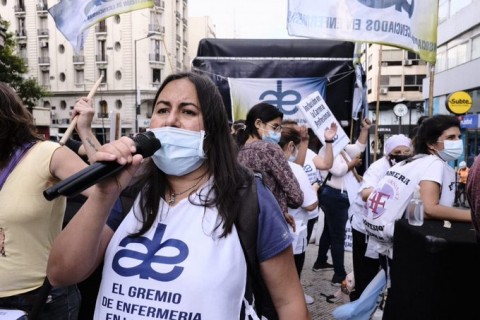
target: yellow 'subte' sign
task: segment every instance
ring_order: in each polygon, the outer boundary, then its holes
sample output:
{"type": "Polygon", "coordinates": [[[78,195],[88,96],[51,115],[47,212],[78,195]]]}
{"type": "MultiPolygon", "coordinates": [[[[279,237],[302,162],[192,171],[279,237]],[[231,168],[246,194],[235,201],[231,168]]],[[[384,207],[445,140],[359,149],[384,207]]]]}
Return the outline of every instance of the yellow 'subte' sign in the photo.
{"type": "Polygon", "coordinates": [[[464,91],[459,91],[452,93],[448,98],[446,105],[447,109],[452,113],[457,114],[455,115],[460,115],[464,114],[469,111],[472,106],[472,99],[470,95],[466,92],[464,91]]]}

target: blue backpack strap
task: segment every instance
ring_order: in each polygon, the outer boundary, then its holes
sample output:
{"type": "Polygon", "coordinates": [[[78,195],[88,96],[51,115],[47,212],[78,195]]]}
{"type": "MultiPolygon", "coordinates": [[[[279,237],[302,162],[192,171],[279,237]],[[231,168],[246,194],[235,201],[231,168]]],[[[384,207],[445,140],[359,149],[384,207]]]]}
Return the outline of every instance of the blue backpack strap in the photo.
{"type": "MultiPolygon", "coordinates": [[[[239,193],[241,203],[241,207],[235,224],[244,253],[247,265],[247,283],[245,297],[250,304],[254,303],[256,312],[258,316],[263,316],[270,320],[279,319],[267,288],[263,280],[260,270],[260,266],[257,255],[257,246],[258,224],[259,210],[257,188],[257,184],[263,182],[261,173],[252,173],[254,178],[251,184],[241,189],[239,193]]],[[[240,317],[244,320],[244,314],[240,317]]]]}

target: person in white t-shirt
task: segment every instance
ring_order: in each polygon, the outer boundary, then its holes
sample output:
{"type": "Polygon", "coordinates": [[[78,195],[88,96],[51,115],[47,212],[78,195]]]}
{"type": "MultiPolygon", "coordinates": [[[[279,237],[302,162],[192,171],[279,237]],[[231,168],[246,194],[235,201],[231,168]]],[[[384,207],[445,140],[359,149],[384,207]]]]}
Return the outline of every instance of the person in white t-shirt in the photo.
{"type": "MultiPolygon", "coordinates": [[[[333,268],[334,272],[331,281],[332,286],[340,286],[347,274],[344,263],[346,229],[346,225],[348,220],[348,210],[358,190],[359,183],[355,175],[356,171],[355,168],[363,163],[360,156],[365,150],[371,125],[370,119],[364,117],[361,124],[361,130],[355,143],[348,144],[335,158],[331,170],[321,170],[322,178],[327,180],[321,190],[319,196],[319,203],[324,214],[324,227],[320,238],[317,257],[312,268],[313,271],[321,271],[333,268]],[[329,249],[331,254],[332,264],[327,262],[329,249]]],[[[324,146],[319,150],[319,155],[324,154],[324,146]]]]}
{"type": "MultiPolygon", "coordinates": [[[[303,125],[301,126],[295,121],[288,119],[283,121],[282,124],[285,127],[291,127],[296,129],[300,134],[301,140],[298,146],[298,151],[295,163],[303,167],[303,169],[307,175],[311,185],[317,190],[318,190],[321,180],[320,170],[328,170],[333,164],[333,156],[331,162],[329,156],[319,156],[318,152],[321,147],[321,143],[319,139],[315,134],[312,129],[303,125]]],[[[313,231],[314,226],[318,219],[320,211],[318,207],[310,211],[309,214],[307,229],[307,241],[310,242],[311,235],[313,231]]],[[[323,226],[323,221],[321,221],[321,222],[323,226]]]]}
{"type": "Polygon", "coordinates": [[[379,271],[380,267],[379,259],[370,258],[365,256],[368,236],[365,233],[363,218],[366,214],[365,200],[366,200],[380,179],[384,177],[387,170],[395,164],[400,162],[406,159],[412,155],[411,139],[402,134],[390,136],[386,141],[384,147],[384,156],[370,165],[363,175],[363,180],[354,203],[349,207],[349,214],[351,215],[352,237],[353,244],[352,247],[352,258],[355,281],[355,290],[349,294],[351,301],[357,300],[366,287],[379,271]]]}
{"type": "MultiPolygon", "coordinates": [[[[307,234],[307,227],[309,216],[309,212],[317,208],[318,204],[318,200],[315,188],[311,185],[307,175],[301,166],[295,163],[298,153],[298,148],[301,140],[299,132],[292,127],[285,127],[282,131],[281,137],[279,144],[282,149],[287,160],[297,180],[304,195],[304,200],[301,206],[297,208],[288,208],[288,212],[293,218],[295,222],[295,231],[290,227],[290,231],[294,239],[292,245],[297,272],[300,279],[305,259],[305,253],[308,245],[307,234]]],[[[312,304],[315,300],[309,295],[305,294],[306,304],[312,304]]]]}
{"type": "Polygon", "coordinates": [[[94,320],[115,318],[142,320],[160,318],[225,320],[245,318],[260,319],[260,299],[249,299],[247,278],[251,273],[247,263],[259,272],[271,297],[274,310],[279,319],[311,320],[296,270],[291,245],[292,239],[281,210],[271,191],[237,160],[237,147],[231,136],[224,104],[218,89],[210,78],[199,73],[182,72],[169,75],[161,85],[154,99],[150,129],[144,136],[155,136],[161,143],[151,157],[145,159],[137,150],[135,141],[126,136],[106,144],[95,154],[95,161],[114,161],[124,167],[122,171],[97,183],[85,203],[54,242],[48,262],[47,276],[53,286],[77,283],[87,277],[103,260],[103,272],[94,315],[94,320]],[[132,208],[124,218],[117,207],[122,190],[134,182],[133,190],[139,190],[132,208]],[[256,190],[257,212],[242,210],[245,201],[244,190],[256,190]],[[244,250],[241,235],[251,231],[254,243],[257,264],[246,253],[252,246],[244,250]],[[237,223],[246,213],[255,228],[249,229],[237,223]]]}
{"type": "MultiPolygon", "coordinates": [[[[420,195],[423,205],[425,219],[430,219],[471,222],[471,211],[452,207],[454,201],[455,171],[447,162],[458,159],[462,155],[464,147],[461,139],[460,122],[456,116],[438,114],[424,120],[418,129],[417,133],[413,140],[414,156],[391,167],[384,176],[377,184],[367,200],[367,215],[364,219],[365,232],[369,235],[366,254],[370,257],[379,257],[383,268],[386,270],[387,275],[396,272],[393,268],[392,261],[393,257],[393,238],[395,221],[401,218],[417,186],[419,186],[420,195]]],[[[384,311],[383,319],[390,319],[392,310],[390,304],[395,298],[395,287],[393,282],[388,291],[386,305],[384,311]]]]}

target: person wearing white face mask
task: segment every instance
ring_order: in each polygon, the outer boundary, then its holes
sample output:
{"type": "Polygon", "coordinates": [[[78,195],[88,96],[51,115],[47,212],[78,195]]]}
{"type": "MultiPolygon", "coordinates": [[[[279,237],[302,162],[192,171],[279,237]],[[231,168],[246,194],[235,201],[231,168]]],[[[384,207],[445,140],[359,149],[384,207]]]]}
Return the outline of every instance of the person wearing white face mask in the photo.
{"type": "MultiPolygon", "coordinates": [[[[292,228],[296,227],[293,219],[288,213],[288,208],[298,208],[303,202],[303,193],[278,143],[281,138],[283,113],[276,107],[268,103],[261,102],[257,104],[250,109],[246,117],[245,126],[245,130],[239,130],[237,134],[237,143],[241,146],[238,157],[240,163],[257,172],[261,172],[266,186],[271,190],[278,202],[287,221],[292,228]]],[[[325,139],[332,140],[336,134],[336,127],[332,126],[325,131],[325,139]]],[[[333,154],[330,150],[330,166],[333,159],[333,154]]],[[[326,147],[332,150],[332,143],[328,143],[326,147]]]]}
{"type": "Polygon", "coordinates": [[[297,208],[303,203],[303,193],[278,144],[281,136],[283,114],[279,109],[272,105],[267,103],[258,103],[250,109],[246,117],[245,128],[237,132],[237,143],[240,147],[238,158],[240,163],[256,172],[262,173],[264,183],[271,190],[278,202],[285,218],[288,224],[295,229],[295,224],[293,219],[288,213],[288,207],[297,208]]]}
{"type": "MultiPolygon", "coordinates": [[[[395,220],[401,218],[417,185],[420,187],[420,196],[423,203],[424,213],[424,219],[430,219],[471,222],[471,214],[469,210],[460,209],[452,207],[455,194],[455,173],[453,168],[449,166],[448,162],[459,158],[463,152],[463,144],[460,138],[460,122],[455,116],[445,115],[435,115],[423,121],[413,140],[413,146],[414,156],[393,166],[377,184],[366,201],[367,209],[367,214],[364,218],[365,229],[369,236],[367,246],[366,256],[373,258],[379,257],[387,274],[394,271],[389,269],[393,256],[393,237],[395,220]]],[[[383,319],[389,319],[392,315],[390,314],[389,299],[393,299],[395,292],[394,283],[389,289],[383,319]]]]}
{"type": "Polygon", "coordinates": [[[78,282],[85,278],[103,261],[103,272],[94,315],[95,320],[113,318],[144,320],[162,317],[217,320],[232,319],[311,319],[296,270],[291,247],[292,238],[277,202],[272,194],[250,170],[240,164],[237,159],[237,147],[231,136],[225,108],[220,93],[211,79],[196,73],[187,72],[169,75],[161,85],[155,97],[150,129],[161,142],[161,146],[150,159],[143,159],[142,154],[136,154],[135,142],[126,136],[105,145],[94,155],[95,161],[115,161],[124,166],[121,172],[94,185],[92,194],[55,241],[48,262],[47,275],[53,286],[78,282]],[[139,190],[132,208],[124,218],[118,206],[118,198],[124,188],[132,184],[132,190],[139,190]],[[250,290],[257,293],[251,282],[256,280],[263,281],[272,301],[271,305],[249,295],[250,290]],[[257,205],[244,206],[249,200],[257,205]],[[240,223],[248,219],[248,226],[240,223]]]}
{"type": "MultiPolygon", "coordinates": [[[[283,151],[286,158],[288,158],[288,162],[304,194],[304,200],[302,204],[299,208],[288,208],[288,212],[294,218],[296,229],[289,229],[294,239],[292,246],[293,248],[295,262],[299,278],[300,278],[305,259],[305,253],[308,245],[307,236],[307,227],[309,216],[309,211],[316,209],[318,205],[317,188],[311,185],[309,179],[302,166],[294,163],[298,155],[299,145],[301,141],[300,132],[292,127],[285,127],[282,131],[281,138],[279,144],[283,151]]],[[[308,304],[312,304],[315,300],[309,295],[305,294],[305,299],[308,304]]]]}

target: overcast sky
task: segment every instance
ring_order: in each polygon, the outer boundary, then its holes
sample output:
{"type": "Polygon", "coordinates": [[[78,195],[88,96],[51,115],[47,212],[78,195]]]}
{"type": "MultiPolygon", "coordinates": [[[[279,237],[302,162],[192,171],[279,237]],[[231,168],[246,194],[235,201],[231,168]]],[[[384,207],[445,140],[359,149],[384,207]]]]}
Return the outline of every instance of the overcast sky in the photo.
{"type": "Polygon", "coordinates": [[[286,26],[286,21],[288,0],[189,0],[189,16],[210,16],[216,27],[217,38],[291,38],[288,34],[286,26]]]}

